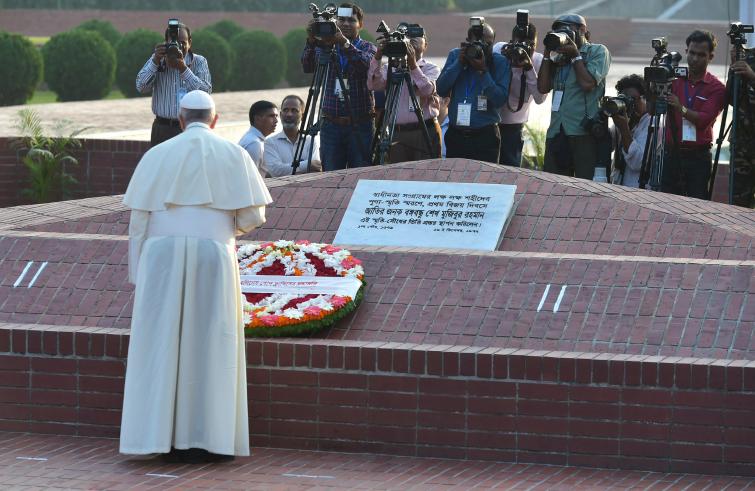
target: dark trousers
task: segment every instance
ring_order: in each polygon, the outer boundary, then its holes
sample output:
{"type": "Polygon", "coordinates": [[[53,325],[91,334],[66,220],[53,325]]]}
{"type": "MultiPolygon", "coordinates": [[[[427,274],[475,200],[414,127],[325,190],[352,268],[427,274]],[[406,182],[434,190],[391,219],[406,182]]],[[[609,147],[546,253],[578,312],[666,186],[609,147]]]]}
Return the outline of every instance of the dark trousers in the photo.
{"type": "Polygon", "coordinates": [[[363,167],[371,164],[369,154],[371,141],[374,129],[372,120],[356,124],[356,129],[348,124],[338,124],[324,118],[320,138],[320,151],[323,171],[341,170],[346,168],[363,167]]]}
{"type": "Polygon", "coordinates": [[[458,157],[471,159],[494,163],[498,163],[501,137],[497,123],[479,128],[466,128],[454,126],[449,126],[445,134],[446,158],[454,158],[458,157]]]}
{"type": "Polygon", "coordinates": [[[598,159],[597,141],[591,135],[580,135],[578,136],[565,136],[566,140],[561,140],[557,137],[547,139],[544,158],[544,171],[556,174],[592,180],[598,159]]]}
{"type": "Polygon", "coordinates": [[[520,167],[522,156],[522,152],[524,141],[522,135],[523,123],[513,124],[509,124],[499,123],[499,127],[501,138],[499,160],[499,164],[520,167]]]}
{"type": "Polygon", "coordinates": [[[183,132],[177,120],[166,120],[162,118],[156,118],[153,122],[151,132],[151,146],[155,146],[174,137],[183,132]]]}
{"type": "Polygon", "coordinates": [[[428,120],[426,125],[431,145],[429,152],[424,137],[424,132],[419,125],[395,125],[394,130],[393,141],[390,148],[389,157],[389,161],[393,163],[413,161],[429,159],[436,159],[441,157],[441,129],[439,123],[435,120],[428,120]]]}
{"type": "Polygon", "coordinates": [[[668,193],[708,200],[708,187],[711,174],[712,156],[709,148],[703,147],[695,149],[681,149],[669,152],[666,156],[663,169],[661,191],[668,193]]]}

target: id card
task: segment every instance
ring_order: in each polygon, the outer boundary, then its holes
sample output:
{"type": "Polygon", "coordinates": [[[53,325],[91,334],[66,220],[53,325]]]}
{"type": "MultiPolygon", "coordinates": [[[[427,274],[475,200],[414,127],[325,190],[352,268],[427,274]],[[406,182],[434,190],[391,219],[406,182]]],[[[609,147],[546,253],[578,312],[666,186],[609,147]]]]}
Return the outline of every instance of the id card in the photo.
{"type": "Polygon", "coordinates": [[[558,90],[553,92],[552,105],[552,112],[557,112],[559,111],[563,96],[564,92],[562,90],[558,90]]]}
{"type": "Polygon", "coordinates": [[[694,142],[697,140],[696,135],[696,127],[689,120],[683,119],[682,137],[682,141],[694,142]]]}
{"type": "Polygon", "coordinates": [[[344,85],[342,86],[339,79],[335,79],[335,84],[334,93],[339,99],[344,100],[344,93],[343,95],[344,90],[348,90],[349,85],[348,83],[348,79],[344,78],[343,83],[344,81],[344,85]]]}
{"type": "Polygon", "coordinates": [[[458,103],[456,126],[470,126],[471,122],[471,114],[472,108],[471,104],[467,103],[458,103]]]}
{"type": "Polygon", "coordinates": [[[482,95],[478,95],[477,100],[477,110],[480,111],[487,111],[487,97],[482,95]]]}
{"type": "Polygon", "coordinates": [[[177,107],[181,108],[180,107],[180,103],[183,97],[187,94],[187,90],[183,87],[179,87],[177,91],[176,97],[177,107]]]}

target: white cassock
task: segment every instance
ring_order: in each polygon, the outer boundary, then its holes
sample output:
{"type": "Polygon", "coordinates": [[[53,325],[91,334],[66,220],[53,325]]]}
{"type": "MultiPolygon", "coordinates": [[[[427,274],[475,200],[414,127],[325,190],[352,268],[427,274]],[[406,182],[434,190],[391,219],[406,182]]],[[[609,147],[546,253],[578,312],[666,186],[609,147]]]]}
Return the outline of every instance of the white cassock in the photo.
{"type": "Polygon", "coordinates": [[[168,453],[171,449],[201,448],[219,454],[249,456],[249,442],[245,351],[240,284],[235,248],[235,234],[251,230],[265,222],[265,207],[272,199],[252,160],[242,147],[216,136],[206,124],[191,123],[182,134],[151,149],[138,164],[123,201],[131,210],[129,256],[129,280],[136,285],[125,386],[119,451],[128,454],[168,453]]]}

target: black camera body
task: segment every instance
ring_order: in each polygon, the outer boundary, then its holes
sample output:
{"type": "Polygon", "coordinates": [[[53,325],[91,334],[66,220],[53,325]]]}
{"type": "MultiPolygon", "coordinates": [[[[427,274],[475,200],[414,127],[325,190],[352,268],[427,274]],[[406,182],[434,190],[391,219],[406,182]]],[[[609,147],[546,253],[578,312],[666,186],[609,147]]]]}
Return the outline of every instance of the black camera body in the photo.
{"type": "Polygon", "coordinates": [[[629,116],[634,112],[635,104],[636,102],[634,98],[625,94],[620,93],[616,96],[606,96],[602,97],[599,103],[599,108],[602,113],[609,117],[618,114],[629,116]]]}
{"type": "Polygon", "coordinates": [[[410,38],[424,37],[424,28],[418,24],[400,23],[394,31],[391,31],[383,19],[382,19],[375,32],[381,34],[380,38],[387,41],[383,50],[383,54],[389,58],[404,58],[407,54],[407,48],[406,44],[410,38]]]}
{"type": "Polygon", "coordinates": [[[746,44],[747,40],[745,35],[751,33],[755,32],[755,26],[742,24],[741,22],[735,22],[730,24],[729,32],[728,30],[727,35],[729,37],[732,44],[742,46],[746,44]]]}
{"type": "Polygon", "coordinates": [[[566,26],[563,26],[547,33],[543,40],[543,44],[548,50],[553,51],[564,46],[568,45],[570,40],[576,44],[576,32],[566,26]]]}
{"type": "Polygon", "coordinates": [[[335,36],[337,32],[337,26],[334,19],[337,14],[337,8],[335,4],[331,3],[326,4],[321,11],[316,4],[310,3],[308,7],[312,14],[315,20],[312,26],[312,34],[317,40],[321,41],[335,36]]]}
{"type": "Polygon", "coordinates": [[[583,128],[594,138],[598,140],[608,137],[608,116],[603,111],[599,111],[595,116],[591,117],[586,115],[580,123],[583,128]]]}
{"type": "Polygon", "coordinates": [[[470,26],[469,32],[471,37],[468,41],[462,43],[461,47],[464,53],[465,59],[483,59],[488,47],[484,40],[483,36],[485,23],[485,18],[474,16],[469,18],[470,26]]]}
{"type": "Polygon", "coordinates": [[[166,51],[168,56],[173,57],[181,57],[181,50],[179,42],[180,19],[172,18],[168,22],[168,38],[166,42],[166,51]]]}
{"type": "Polygon", "coordinates": [[[679,67],[678,65],[682,58],[680,53],[673,51],[671,52],[667,51],[667,41],[665,37],[652,39],[651,44],[656,53],[649,67],[645,67],[644,72],[644,78],[647,84],[667,84],[675,79],[687,77],[688,73],[687,67],[679,67]]]}

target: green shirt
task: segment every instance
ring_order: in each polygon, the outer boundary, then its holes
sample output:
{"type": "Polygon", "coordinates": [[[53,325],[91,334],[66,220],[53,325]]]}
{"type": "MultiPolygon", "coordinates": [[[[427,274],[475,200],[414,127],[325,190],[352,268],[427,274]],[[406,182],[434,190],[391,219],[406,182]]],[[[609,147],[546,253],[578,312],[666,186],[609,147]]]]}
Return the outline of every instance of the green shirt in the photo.
{"type": "Polygon", "coordinates": [[[597,114],[599,101],[604,95],[606,78],[611,62],[610,54],[604,45],[585,43],[579,50],[588,71],[596,81],[597,85],[593,90],[586,92],[578,84],[574,68],[569,63],[565,66],[553,67],[552,82],[553,92],[560,90],[564,91],[559,110],[551,112],[551,121],[547,134],[547,138],[551,138],[557,135],[562,125],[566,135],[571,136],[588,135],[587,131],[581,125],[585,115],[593,117],[597,114]]]}

